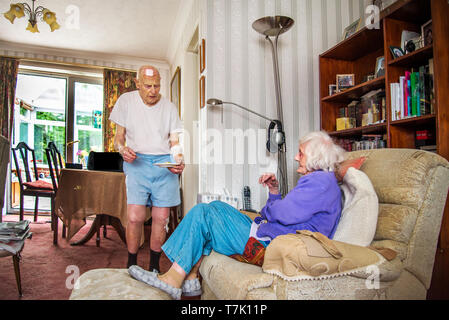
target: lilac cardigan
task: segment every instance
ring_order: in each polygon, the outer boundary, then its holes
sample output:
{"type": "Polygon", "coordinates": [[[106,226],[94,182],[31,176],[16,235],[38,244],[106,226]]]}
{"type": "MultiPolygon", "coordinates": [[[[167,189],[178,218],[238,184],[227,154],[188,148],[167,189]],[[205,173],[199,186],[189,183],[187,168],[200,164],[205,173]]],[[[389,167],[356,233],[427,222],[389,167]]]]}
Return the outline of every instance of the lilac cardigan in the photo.
{"type": "Polygon", "coordinates": [[[269,237],[273,240],[276,236],[291,233],[296,233],[296,230],[308,230],[321,233],[329,238],[333,237],[341,215],[341,191],[339,187],[334,173],[319,170],[311,173],[300,178],[295,188],[292,190],[282,199],[281,195],[276,195],[270,194],[265,206],[261,211],[261,217],[257,217],[255,221],[258,225],[263,219],[268,221],[265,223],[261,223],[257,232],[257,237],[269,237]]]}

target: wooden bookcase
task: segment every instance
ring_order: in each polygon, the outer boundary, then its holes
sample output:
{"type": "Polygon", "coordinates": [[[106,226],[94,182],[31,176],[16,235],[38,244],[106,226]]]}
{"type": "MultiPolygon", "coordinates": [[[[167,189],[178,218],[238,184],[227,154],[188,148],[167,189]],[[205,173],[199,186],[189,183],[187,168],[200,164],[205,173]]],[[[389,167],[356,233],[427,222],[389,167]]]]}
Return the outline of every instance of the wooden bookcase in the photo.
{"type": "MultiPolygon", "coordinates": [[[[428,130],[435,133],[437,153],[449,160],[449,0],[399,0],[380,13],[380,29],[370,29],[365,27],[319,56],[321,129],[338,138],[358,139],[365,134],[377,134],[386,135],[388,148],[415,148],[415,135],[417,130],[428,130]],[[396,83],[405,71],[426,64],[433,57],[434,71],[435,113],[422,116],[393,121],[391,115],[391,100],[390,83],[396,83]],[[339,115],[339,108],[346,106],[366,93],[378,89],[385,89],[386,101],[386,121],[378,124],[336,131],[336,119],[339,115]],[[394,60],[390,52],[390,46],[401,47],[401,34],[404,29],[421,33],[421,26],[432,18],[433,44],[427,46],[394,60]],[[336,74],[354,74],[355,86],[342,92],[329,96],[329,85],[336,84],[336,74]],[[376,60],[379,56],[385,56],[385,75],[363,83],[364,76],[374,72],[376,60]]],[[[447,201],[438,245],[431,288],[428,293],[428,299],[449,299],[449,275],[449,205],[447,201]]]]}

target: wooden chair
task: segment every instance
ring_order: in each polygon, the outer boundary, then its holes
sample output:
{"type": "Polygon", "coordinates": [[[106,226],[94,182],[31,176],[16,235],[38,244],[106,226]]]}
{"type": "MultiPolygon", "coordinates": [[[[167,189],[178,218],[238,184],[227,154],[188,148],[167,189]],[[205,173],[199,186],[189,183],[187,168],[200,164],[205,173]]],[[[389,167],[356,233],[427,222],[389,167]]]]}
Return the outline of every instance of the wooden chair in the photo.
{"type": "MultiPolygon", "coordinates": [[[[34,221],[37,222],[38,212],[38,201],[39,197],[46,197],[52,199],[52,207],[56,193],[52,184],[42,180],[39,180],[39,175],[37,169],[35,151],[29,147],[26,143],[20,142],[16,147],[11,149],[13,154],[14,162],[16,170],[16,174],[18,178],[20,187],[20,221],[22,221],[24,217],[24,196],[34,196],[35,200],[34,221]],[[25,171],[25,182],[23,179],[17,153],[19,154],[23,163],[23,168],[25,171]],[[32,162],[34,173],[34,179],[31,171],[30,170],[30,161],[32,162]]],[[[52,217],[52,227],[53,225],[53,215],[52,217]]]]}
{"type": "MultiPolygon", "coordinates": [[[[52,182],[52,186],[56,196],[58,188],[59,182],[60,172],[63,167],[63,163],[61,154],[53,141],[48,143],[48,147],[44,150],[46,155],[50,174],[52,182]]],[[[57,245],[58,233],[58,223],[59,221],[58,216],[55,210],[54,201],[55,196],[51,200],[52,229],[54,233],[53,243],[57,245]]],[[[64,239],[66,236],[66,227],[67,226],[63,225],[62,236],[64,239]]]]}

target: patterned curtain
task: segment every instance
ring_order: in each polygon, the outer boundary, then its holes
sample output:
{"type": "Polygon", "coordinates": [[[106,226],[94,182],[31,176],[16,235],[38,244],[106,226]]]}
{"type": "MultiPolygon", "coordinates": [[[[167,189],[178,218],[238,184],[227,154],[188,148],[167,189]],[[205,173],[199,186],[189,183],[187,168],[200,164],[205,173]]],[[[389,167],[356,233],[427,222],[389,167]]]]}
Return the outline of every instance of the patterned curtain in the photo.
{"type": "Polygon", "coordinates": [[[104,104],[103,117],[104,139],[104,152],[115,152],[114,143],[114,138],[116,129],[115,127],[115,123],[109,121],[109,116],[117,100],[121,94],[132,91],[137,90],[134,79],[138,76],[136,72],[130,72],[104,69],[104,104]]]}
{"type": "Polygon", "coordinates": [[[18,68],[19,64],[19,60],[4,57],[0,57],[0,134],[6,138],[11,142],[11,134],[13,125],[14,107],[15,92],[16,88],[18,68]]]}

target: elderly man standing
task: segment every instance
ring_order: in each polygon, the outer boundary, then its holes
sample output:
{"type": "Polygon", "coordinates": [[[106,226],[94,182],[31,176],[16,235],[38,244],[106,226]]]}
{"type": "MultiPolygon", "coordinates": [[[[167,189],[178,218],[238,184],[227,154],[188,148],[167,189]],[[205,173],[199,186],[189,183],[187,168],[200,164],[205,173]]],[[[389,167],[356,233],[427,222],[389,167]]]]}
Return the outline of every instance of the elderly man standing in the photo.
{"type": "Polygon", "coordinates": [[[128,224],[126,230],[126,236],[128,252],[128,261],[127,266],[137,265],[137,255],[142,235],[143,226],[146,216],[146,206],[152,207],[152,227],[150,243],[150,265],[149,270],[159,272],[159,260],[161,253],[161,247],[165,240],[170,207],[180,205],[179,182],[178,176],[184,169],[182,157],[182,149],[179,144],[179,133],[183,131],[176,106],[160,95],[160,83],[161,79],[159,71],[154,66],[142,66],[139,70],[136,82],[137,90],[121,95],[115,105],[109,119],[116,124],[115,147],[124,159],[123,169],[126,176],[128,224]],[[178,162],[177,166],[168,169],[156,166],[155,163],[174,162],[178,162]]]}

